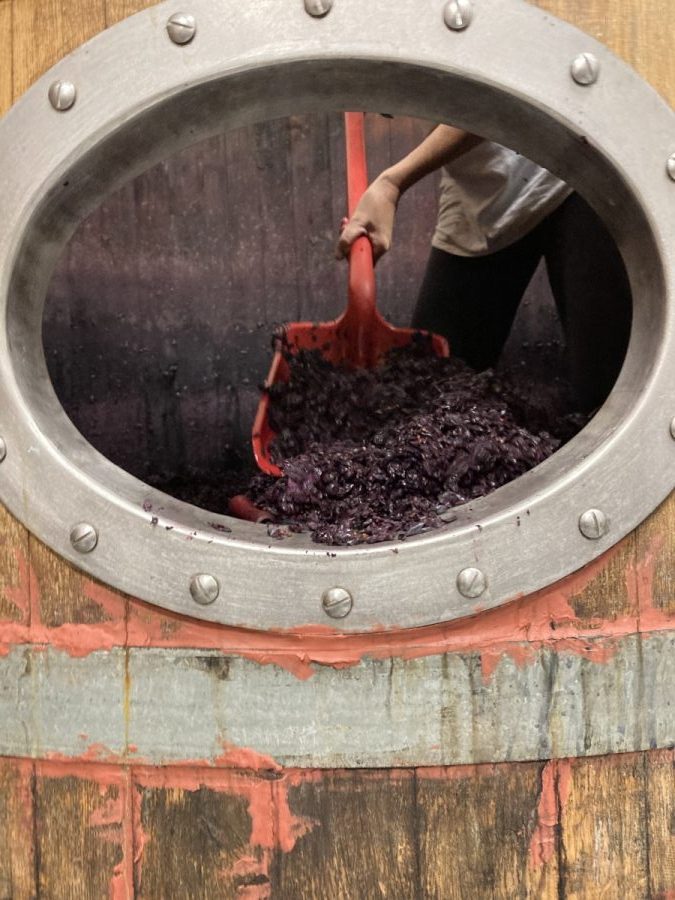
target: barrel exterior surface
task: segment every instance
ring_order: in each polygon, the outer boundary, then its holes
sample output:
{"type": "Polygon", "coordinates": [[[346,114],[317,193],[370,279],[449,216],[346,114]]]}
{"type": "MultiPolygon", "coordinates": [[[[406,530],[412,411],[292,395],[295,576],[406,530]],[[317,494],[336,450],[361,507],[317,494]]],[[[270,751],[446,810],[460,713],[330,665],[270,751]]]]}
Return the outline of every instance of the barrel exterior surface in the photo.
{"type": "MultiPolygon", "coordinates": [[[[649,519],[597,562],[541,593],[459,622],[405,633],[337,638],[327,633],[270,635],[205,624],[164,612],[93,581],[46,548],[7,512],[0,510],[0,886],[0,898],[289,898],[538,898],[675,898],[675,582],[675,501],[672,496],[649,519]],[[303,725],[306,708],[321,729],[321,704],[342,723],[329,740],[317,741],[303,725]],[[248,711],[238,707],[251,684],[257,686],[259,731],[241,730],[248,711]],[[383,758],[380,737],[396,749],[383,758]]],[[[0,111],[4,111],[54,62],[91,36],[148,5],[138,0],[0,0],[0,111]]],[[[675,58],[670,0],[540,0],[539,5],[600,39],[637,69],[673,105],[675,101],[675,58]]]]}

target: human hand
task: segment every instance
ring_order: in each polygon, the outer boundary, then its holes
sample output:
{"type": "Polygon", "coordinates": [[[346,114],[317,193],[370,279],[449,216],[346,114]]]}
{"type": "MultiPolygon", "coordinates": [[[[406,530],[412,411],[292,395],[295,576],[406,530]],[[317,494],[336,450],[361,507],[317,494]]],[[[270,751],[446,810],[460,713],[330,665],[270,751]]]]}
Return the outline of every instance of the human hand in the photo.
{"type": "Polygon", "coordinates": [[[373,249],[373,257],[375,262],[388,251],[391,245],[394,220],[400,193],[398,186],[384,173],[374,180],[363,195],[350,219],[343,219],[340,236],[336,250],[336,258],[342,259],[347,257],[351,246],[357,238],[365,235],[370,239],[373,249]]]}

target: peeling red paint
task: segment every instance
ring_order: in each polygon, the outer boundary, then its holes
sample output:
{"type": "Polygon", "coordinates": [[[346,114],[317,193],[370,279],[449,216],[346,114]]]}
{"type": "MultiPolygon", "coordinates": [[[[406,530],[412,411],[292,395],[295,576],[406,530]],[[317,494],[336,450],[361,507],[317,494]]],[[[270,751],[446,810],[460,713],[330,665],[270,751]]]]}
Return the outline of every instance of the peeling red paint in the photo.
{"type": "Polygon", "coordinates": [[[68,623],[57,627],[46,627],[39,619],[39,587],[34,573],[21,552],[16,551],[20,583],[4,590],[16,606],[27,612],[30,623],[0,622],[0,655],[7,653],[10,646],[26,643],[51,645],[78,657],[117,646],[213,649],[252,660],[262,665],[277,665],[300,679],[311,678],[319,665],[340,668],[355,666],[365,658],[381,659],[392,658],[411,659],[453,652],[479,653],[484,679],[489,679],[504,655],[520,666],[531,663],[541,647],[581,655],[600,663],[612,658],[614,638],[631,634],[665,630],[675,625],[675,616],[655,608],[653,601],[653,575],[664,540],[656,537],[639,558],[628,562],[625,575],[628,595],[636,611],[616,618],[583,620],[576,615],[572,603],[620,551],[622,543],[580,571],[539,592],[493,609],[451,623],[405,630],[388,630],[354,635],[339,633],[327,626],[309,626],[286,633],[260,632],[200,622],[127,598],[81,575],[84,594],[102,608],[109,621],[96,625],[68,623]],[[589,637],[602,637],[603,642],[588,643],[589,637]]]}
{"type": "Polygon", "coordinates": [[[282,767],[272,757],[261,754],[249,748],[235,746],[222,741],[224,752],[214,759],[214,765],[224,768],[233,768],[250,770],[255,772],[266,771],[281,771],[282,767]]]}
{"type": "Polygon", "coordinates": [[[550,760],[543,768],[541,778],[541,787],[537,809],[537,817],[535,829],[530,842],[529,853],[529,865],[535,869],[545,865],[555,856],[557,845],[557,835],[563,814],[568,800],[571,783],[571,760],[550,760]]]}
{"type": "Polygon", "coordinates": [[[24,554],[19,550],[15,550],[15,557],[17,562],[18,572],[18,584],[11,586],[4,586],[3,593],[5,597],[22,615],[23,621],[28,625],[30,621],[31,599],[31,590],[33,586],[34,577],[27,562],[24,554]]]}

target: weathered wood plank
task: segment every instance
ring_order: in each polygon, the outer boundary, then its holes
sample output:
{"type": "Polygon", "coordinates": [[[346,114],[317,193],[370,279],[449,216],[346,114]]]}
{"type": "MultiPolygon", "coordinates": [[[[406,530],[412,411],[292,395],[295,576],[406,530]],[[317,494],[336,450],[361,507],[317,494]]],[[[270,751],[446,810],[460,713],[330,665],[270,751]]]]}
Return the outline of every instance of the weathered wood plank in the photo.
{"type": "Polygon", "coordinates": [[[0,643],[8,637],[2,626],[5,623],[28,625],[30,621],[30,586],[28,570],[29,548],[29,536],[26,530],[4,507],[0,506],[0,643]]]}
{"type": "Polygon", "coordinates": [[[13,0],[13,91],[15,100],[40,76],[61,58],[105,27],[104,0],[25,0],[13,0]]]}
{"type": "Polygon", "coordinates": [[[648,862],[650,895],[656,900],[667,900],[675,895],[675,750],[643,754],[642,760],[645,767],[646,815],[648,826],[648,862]]]}
{"type": "Polygon", "coordinates": [[[319,778],[304,780],[290,792],[289,801],[294,812],[317,822],[315,827],[299,841],[291,852],[278,856],[272,871],[272,896],[281,900],[324,900],[328,898],[390,898],[394,900],[416,900],[419,896],[419,874],[415,835],[415,784],[413,772],[371,772],[327,773],[319,778]]]}
{"type": "Polygon", "coordinates": [[[105,0],[105,15],[106,25],[109,27],[125,18],[130,16],[146,8],[155,4],[159,0],[105,0]]]}
{"type": "Polygon", "coordinates": [[[656,617],[675,615],[675,492],[667,501],[645,521],[635,534],[638,551],[639,566],[636,573],[640,602],[640,619],[642,627],[648,627],[649,623],[656,617]]]}
{"type": "Polygon", "coordinates": [[[103,770],[88,776],[66,769],[57,775],[51,764],[36,764],[37,777],[35,785],[35,827],[38,876],[38,895],[55,900],[88,900],[110,896],[131,900],[131,834],[127,790],[124,770],[103,770]]]}
{"type": "Polygon", "coordinates": [[[636,631],[638,620],[638,604],[633,574],[636,557],[636,540],[634,532],[622,540],[611,559],[581,591],[570,598],[570,605],[583,626],[591,623],[612,622],[619,618],[632,619],[636,631]]]}
{"type": "Polygon", "coordinates": [[[13,65],[12,46],[13,42],[12,25],[12,0],[0,0],[0,40],[2,40],[3,52],[0,56],[0,117],[8,110],[12,102],[13,96],[13,65]]]}
{"type": "Polygon", "coordinates": [[[511,766],[481,766],[473,768],[443,769],[432,773],[419,769],[417,780],[417,795],[422,887],[421,895],[430,900],[445,900],[449,898],[484,900],[527,898],[546,900],[558,897],[557,855],[553,844],[545,857],[532,859],[531,846],[538,823],[538,806],[542,789],[543,766],[539,764],[522,764],[511,766]]]}
{"type": "MultiPolygon", "coordinates": [[[[171,774],[167,773],[167,787],[143,787],[139,823],[143,851],[136,877],[136,898],[157,898],[184,897],[193,900],[210,900],[215,896],[228,900],[248,896],[245,889],[266,884],[263,849],[249,847],[252,825],[246,797],[221,792],[199,785],[198,776],[192,789],[171,786],[171,774]]],[[[271,805],[267,814],[274,815],[271,805]]]]}
{"type": "Polygon", "coordinates": [[[647,789],[643,760],[639,754],[628,754],[574,762],[567,800],[561,812],[561,876],[567,900],[598,900],[611,897],[642,898],[649,896],[648,845],[649,824],[645,799],[647,789]]]}
{"type": "Polygon", "coordinates": [[[33,845],[33,799],[32,795],[33,775],[33,763],[21,760],[4,760],[0,761],[0,897],[10,900],[31,900],[36,896],[35,883],[35,861],[33,845]]]}

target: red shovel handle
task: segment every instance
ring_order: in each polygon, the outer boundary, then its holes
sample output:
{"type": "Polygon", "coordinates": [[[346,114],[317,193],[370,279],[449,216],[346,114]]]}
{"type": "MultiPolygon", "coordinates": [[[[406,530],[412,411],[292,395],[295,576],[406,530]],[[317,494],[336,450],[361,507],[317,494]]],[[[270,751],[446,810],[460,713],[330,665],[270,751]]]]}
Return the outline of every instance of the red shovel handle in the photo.
{"type": "MultiPolygon", "coordinates": [[[[366,329],[367,325],[376,313],[375,281],[371,241],[365,236],[357,239],[351,247],[349,259],[349,291],[348,306],[345,318],[358,325],[359,332],[366,329]]],[[[363,113],[347,112],[345,116],[348,208],[351,217],[368,185],[363,113]]]]}

